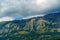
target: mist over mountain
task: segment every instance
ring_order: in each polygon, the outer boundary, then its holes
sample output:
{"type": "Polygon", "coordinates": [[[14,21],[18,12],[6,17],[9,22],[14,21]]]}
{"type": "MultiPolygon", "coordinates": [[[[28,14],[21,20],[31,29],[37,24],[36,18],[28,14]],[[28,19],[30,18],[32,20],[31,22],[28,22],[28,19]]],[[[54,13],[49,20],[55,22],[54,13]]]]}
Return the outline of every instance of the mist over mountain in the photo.
{"type": "MultiPolygon", "coordinates": [[[[0,22],[0,27],[2,25],[6,26],[4,25],[11,24],[15,24],[21,27],[25,27],[28,23],[32,21],[32,24],[38,23],[38,21],[44,21],[41,23],[47,22],[45,23],[52,22],[52,23],[56,22],[60,23],[60,12],[56,13],[52,13],[44,16],[39,16],[26,19],[18,20],[6,21],[0,22]]],[[[32,27],[33,27],[33,26],[32,25],[32,27]]]]}

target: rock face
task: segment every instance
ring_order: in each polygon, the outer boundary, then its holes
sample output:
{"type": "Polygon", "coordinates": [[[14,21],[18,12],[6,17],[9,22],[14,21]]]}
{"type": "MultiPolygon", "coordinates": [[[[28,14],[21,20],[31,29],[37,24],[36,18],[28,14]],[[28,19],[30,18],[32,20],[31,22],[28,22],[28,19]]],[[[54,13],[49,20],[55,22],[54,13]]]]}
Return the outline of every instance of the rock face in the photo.
{"type": "Polygon", "coordinates": [[[56,32],[60,31],[57,29],[60,28],[60,13],[52,13],[54,14],[49,14],[42,17],[35,17],[28,19],[18,20],[10,21],[0,22],[0,35],[1,33],[0,37],[9,37],[7,36],[12,37],[16,36],[19,37],[19,35],[24,34],[24,35],[27,34],[35,34],[35,33],[39,34],[52,33],[53,32],[53,34],[56,30],[56,32]],[[54,29],[55,30],[53,30],[53,29],[54,29]]]}

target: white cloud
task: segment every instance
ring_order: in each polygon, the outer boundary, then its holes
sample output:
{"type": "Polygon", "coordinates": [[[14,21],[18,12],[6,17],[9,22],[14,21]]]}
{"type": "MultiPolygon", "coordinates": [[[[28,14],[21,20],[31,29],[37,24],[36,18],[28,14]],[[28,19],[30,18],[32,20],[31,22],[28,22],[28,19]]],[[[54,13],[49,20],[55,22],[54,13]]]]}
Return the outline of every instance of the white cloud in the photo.
{"type": "Polygon", "coordinates": [[[47,14],[43,12],[49,11],[53,9],[59,8],[60,2],[60,0],[1,0],[0,7],[0,16],[7,16],[20,17],[26,17],[36,15],[38,15],[47,14]]]}
{"type": "Polygon", "coordinates": [[[38,17],[42,16],[41,17],[45,15],[34,15],[36,16],[31,16],[23,18],[23,19],[27,19],[35,17],[36,17],[40,16],[38,17]]]}
{"type": "Polygon", "coordinates": [[[11,17],[2,17],[1,19],[0,17],[0,22],[7,21],[11,21],[15,19],[11,17]]]}

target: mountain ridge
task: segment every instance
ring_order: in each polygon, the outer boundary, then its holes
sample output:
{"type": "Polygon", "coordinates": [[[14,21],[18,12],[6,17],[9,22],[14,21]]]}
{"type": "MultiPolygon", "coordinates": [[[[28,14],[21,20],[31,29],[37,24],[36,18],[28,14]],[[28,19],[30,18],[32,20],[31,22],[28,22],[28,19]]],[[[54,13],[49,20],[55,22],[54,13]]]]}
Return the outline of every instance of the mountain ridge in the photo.
{"type": "MultiPolygon", "coordinates": [[[[40,37],[44,38],[42,36],[46,37],[46,34],[48,38],[49,37],[51,39],[52,36],[53,38],[53,34],[54,35],[60,34],[60,22],[60,18],[57,18],[57,16],[59,16],[60,16],[60,15],[57,15],[56,14],[59,14],[58,13],[54,14],[55,16],[56,15],[56,16],[56,17],[51,14],[51,16],[50,15],[49,13],[48,15],[41,17],[35,17],[27,19],[19,20],[8,21],[0,22],[0,38],[2,40],[1,38],[3,38],[3,40],[6,40],[9,38],[9,39],[14,40],[12,39],[17,40],[17,39],[20,40],[21,37],[21,40],[24,40],[22,39],[26,40],[24,38],[27,38],[29,40],[29,38],[32,38],[30,40],[33,40],[35,38],[36,40],[38,36],[40,39],[40,37]],[[59,19],[59,20],[55,20],[55,18],[58,19],[59,19]],[[49,18],[51,17],[51,19],[49,18]],[[47,35],[51,35],[49,36],[47,35]],[[53,17],[53,18],[52,19],[52,17],[53,17]]],[[[60,36],[55,36],[58,37],[60,36]]]]}

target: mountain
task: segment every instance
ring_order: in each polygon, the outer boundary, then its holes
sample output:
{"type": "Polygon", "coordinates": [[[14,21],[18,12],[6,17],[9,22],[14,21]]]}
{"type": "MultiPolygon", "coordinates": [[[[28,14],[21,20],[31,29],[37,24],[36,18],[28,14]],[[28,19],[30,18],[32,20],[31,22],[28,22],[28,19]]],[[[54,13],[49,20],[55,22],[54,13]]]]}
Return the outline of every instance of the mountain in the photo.
{"type": "Polygon", "coordinates": [[[56,24],[55,25],[54,27],[60,28],[60,12],[56,13],[52,13],[44,16],[43,18],[44,20],[49,21],[56,24]]]}
{"type": "MultiPolygon", "coordinates": [[[[39,35],[43,35],[44,36],[44,35],[48,35],[49,34],[50,36],[49,37],[50,37],[50,40],[51,40],[51,37],[52,35],[50,35],[50,34],[57,34],[57,33],[60,34],[60,30],[59,29],[60,28],[60,12],[59,13],[52,13],[52,14],[49,14],[42,17],[33,17],[28,19],[23,19],[23,20],[4,21],[4,22],[0,22],[0,40],[7,40],[7,39],[13,40],[14,39],[14,40],[19,40],[19,38],[21,38],[21,40],[25,40],[26,37],[26,40],[28,40],[31,37],[31,39],[30,40],[33,40],[35,38],[37,39],[38,36],[38,39],[40,40],[39,37],[43,37],[39,35]],[[1,39],[4,38],[4,39],[1,39]]],[[[47,36],[48,37],[48,36],[47,36]]],[[[56,37],[57,38],[57,37],[56,37]]],[[[44,40],[44,39],[43,40],[44,40]]]]}
{"type": "Polygon", "coordinates": [[[43,18],[46,20],[51,21],[55,22],[53,21],[60,21],[60,12],[56,13],[51,13],[47,15],[46,14],[43,18]]]}

